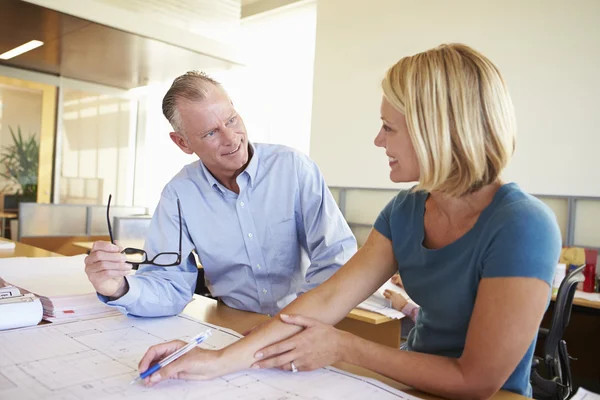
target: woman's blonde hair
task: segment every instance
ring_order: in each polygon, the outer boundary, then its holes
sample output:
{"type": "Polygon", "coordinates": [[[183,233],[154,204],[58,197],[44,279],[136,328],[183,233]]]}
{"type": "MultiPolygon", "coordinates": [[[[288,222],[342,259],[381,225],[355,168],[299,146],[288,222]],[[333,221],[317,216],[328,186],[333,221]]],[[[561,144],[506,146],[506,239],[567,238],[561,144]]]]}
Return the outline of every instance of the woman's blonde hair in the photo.
{"type": "Polygon", "coordinates": [[[389,69],[382,83],[384,96],[396,109],[405,115],[409,133],[419,162],[420,178],[416,190],[439,191],[456,197],[473,192],[485,185],[495,182],[513,154],[515,145],[516,125],[513,105],[505,83],[499,71],[491,61],[470,47],[460,44],[445,44],[436,48],[402,59],[389,69]]]}

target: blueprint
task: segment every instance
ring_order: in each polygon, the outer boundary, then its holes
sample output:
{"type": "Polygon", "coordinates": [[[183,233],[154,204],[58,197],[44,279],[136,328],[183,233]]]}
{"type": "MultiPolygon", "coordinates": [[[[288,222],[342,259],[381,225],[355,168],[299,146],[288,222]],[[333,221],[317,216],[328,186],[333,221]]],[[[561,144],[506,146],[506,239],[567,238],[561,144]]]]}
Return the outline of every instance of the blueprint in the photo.
{"type": "Polygon", "coordinates": [[[233,331],[182,316],[165,318],[133,318],[120,315],[89,320],[0,332],[0,399],[32,400],[36,399],[63,400],[104,399],[194,399],[301,400],[342,399],[347,400],[372,398],[379,399],[415,399],[413,397],[373,380],[350,374],[334,368],[326,368],[310,372],[293,373],[277,370],[249,370],[203,382],[172,380],[147,388],[141,384],[129,385],[130,381],[138,375],[137,364],[149,346],[173,339],[189,340],[196,335],[210,328],[213,334],[199,346],[209,349],[222,348],[238,340],[240,335],[233,331]]]}

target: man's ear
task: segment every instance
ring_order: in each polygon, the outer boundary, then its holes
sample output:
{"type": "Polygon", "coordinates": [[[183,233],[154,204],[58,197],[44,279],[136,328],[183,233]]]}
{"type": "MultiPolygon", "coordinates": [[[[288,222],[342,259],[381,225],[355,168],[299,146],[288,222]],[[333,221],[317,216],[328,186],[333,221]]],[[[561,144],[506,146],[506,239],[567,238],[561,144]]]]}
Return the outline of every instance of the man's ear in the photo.
{"type": "Polygon", "coordinates": [[[177,132],[170,132],[170,137],[173,142],[185,153],[188,154],[192,154],[194,153],[192,149],[189,146],[188,140],[177,132]]]}

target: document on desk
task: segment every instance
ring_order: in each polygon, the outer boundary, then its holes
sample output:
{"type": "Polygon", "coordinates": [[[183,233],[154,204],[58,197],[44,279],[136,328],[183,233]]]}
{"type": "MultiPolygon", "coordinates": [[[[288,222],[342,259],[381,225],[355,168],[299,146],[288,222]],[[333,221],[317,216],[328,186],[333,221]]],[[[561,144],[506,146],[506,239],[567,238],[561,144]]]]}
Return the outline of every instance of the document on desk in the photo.
{"type": "Polygon", "coordinates": [[[21,257],[0,259],[0,276],[5,282],[37,295],[43,303],[44,318],[53,322],[118,314],[117,310],[108,306],[100,301],[93,286],[85,273],[84,255],[68,257],[47,257],[31,258],[21,257]]]}
{"type": "Polygon", "coordinates": [[[406,315],[400,311],[394,309],[391,305],[390,300],[386,299],[383,294],[385,290],[389,290],[397,292],[403,295],[410,303],[416,304],[409,297],[404,289],[388,281],[383,285],[371,296],[357,306],[358,309],[363,309],[381,314],[393,319],[403,319],[406,315]]]}
{"type": "Polygon", "coordinates": [[[242,336],[233,331],[185,317],[154,318],[140,319],[121,315],[90,320],[69,322],[58,325],[45,325],[0,333],[0,399],[34,400],[39,398],[72,400],[95,399],[224,399],[292,399],[296,400],[363,399],[417,399],[377,381],[355,375],[333,368],[325,368],[310,372],[293,373],[277,370],[248,370],[205,382],[172,380],[147,388],[141,384],[129,385],[130,381],[138,375],[137,364],[150,345],[173,339],[187,340],[211,327],[213,334],[199,347],[216,350],[236,341],[242,336]]]}

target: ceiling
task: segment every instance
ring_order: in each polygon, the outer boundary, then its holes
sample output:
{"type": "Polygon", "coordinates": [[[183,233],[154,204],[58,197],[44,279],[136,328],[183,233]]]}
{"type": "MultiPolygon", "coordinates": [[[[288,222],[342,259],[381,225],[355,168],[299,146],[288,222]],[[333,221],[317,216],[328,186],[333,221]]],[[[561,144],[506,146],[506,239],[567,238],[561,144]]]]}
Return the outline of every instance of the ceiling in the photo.
{"type": "Polygon", "coordinates": [[[18,0],[0,0],[0,54],[34,39],[43,41],[45,45],[9,60],[0,60],[0,64],[62,76],[127,89],[146,85],[150,82],[169,80],[191,69],[205,70],[224,69],[230,67],[230,63],[156,40],[122,31],[18,0]]]}

